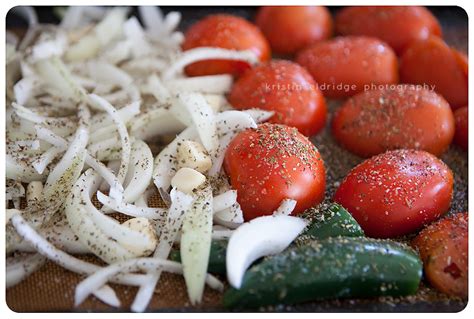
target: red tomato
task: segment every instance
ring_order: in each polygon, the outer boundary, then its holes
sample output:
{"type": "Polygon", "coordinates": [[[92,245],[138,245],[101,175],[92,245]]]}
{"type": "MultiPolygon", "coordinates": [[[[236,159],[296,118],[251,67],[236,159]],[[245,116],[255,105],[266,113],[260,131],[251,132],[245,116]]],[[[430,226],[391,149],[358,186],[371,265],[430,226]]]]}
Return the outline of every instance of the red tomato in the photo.
{"type": "Polygon", "coordinates": [[[390,45],[399,55],[413,40],[422,40],[428,38],[430,35],[441,36],[441,28],[439,23],[435,17],[426,8],[417,6],[356,6],[342,9],[336,16],[336,28],[337,32],[343,35],[364,35],[378,38],[390,45]]]}
{"type": "Polygon", "coordinates": [[[334,200],[346,208],[354,217],[368,236],[380,238],[396,237],[410,233],[435,220],[448,211],[452,199],[453,183],[453,176],[451,170],[440,160],[430,153],[414,150],[395,150],[378,155],[366,160],[351,170],[335,193],[334,200]]]}
{"type": "Polygon", "coordinates": [[[238,201],[243,211],[245,220],[247,221],[260,216],[269,215],[276,209],[284,199],[293,199],[297,201],[296,207],[292,214],[298,214],[324,200],[325,184],[325,172],[323,160],[315,146],[304,136],[295,129],[284,125],[264,123],[260,125],[255,129],[249,129],[240,133],[233,139],[228,148],[225,156],[224,165],[226,171],[230,178],[232,188],[238,191],[238,201]]]}
{"type": "MultiPolygon", "coordinates": [[[[270,59],[270,50],[268,42],[258,28],[244,19],[236,16],[221,14],[209,16],[199,21],[190,27],[185,35],[185,40],[182,46],[183,50],[187,50],[198,47],[217,47],[236,50],[251,50],[255,52],[261,61],[266,61],[270,59]]],[[[237,76],[250,67],[247,63],[241,61],[223,60],[207,60],[194,63],[186,67],[186,73],[190,76],[208,75],[229,73],[237,76]]]]}
{"type": "Polygon", "coordinates": [[[260,9],[256,18],[256,24],[263,32],[269,41],[272,48],[277,53],[290,55],[309,45],[331,37],[333,29],[333,24],[331,15],[327,8],[320,6],[267,6],[260,9]]]}
{"type": "Polygon", "coordinates": [[[417,41],[410,45],[401,57],[400,62],[400,77],[402,82],[418,84],[427,84],[431,86],[447,100],[453,109],[467,105],[468,101],[468,76],[467,72],[468,66],[466,57],[459,52],[451,48],[439,38],[432,37],[426,40],[417,41]]]}
{"type": "Polygon", "coordinates": [[[275,115],[270,120],[270,122],[284,124],[295,127],[303,134],[309,136],[315,134],[323,128],[325,124],[327,111],[324,97],[317,87],[315,82],[311,76],[304,68],[293,62],[280,60],[262,64],[244,73],[234,84],[229,96],[229,102],[237,109],[259,108],[268,110],[275,111],[275,115]]]}
{"type": "Polygon", "coordinates": [[[304,50],[298,54],[296,62],[307,68],[325,95],[329,97],[336,98],[351,96],[357,93],[371,88],[371,85],[388,84],[393,84],[398,83],[398,69],[397,58],[393,50],[384,43],[374,38],[349,36],[351,37],[341,37],[331,40],[318,43],[304,50]]]}
{"type": "Polygon", "coordinates": [[[467,151],[468,149],[468,106],[457,109],[454,113],[455,123],[455,129],[454,142],[465,150],[467,151]]]}
{"type": "Polygon", "coordinates": [[[468,294],[468,213],[459,213],[443,219],[425,228],[413,241],[413,245],[418,248],[422,260],[424,265],[425,274],[430,283],[437,289],[445,293],[458,296],[462,298],[467,298],[468,294]]]}
{"type": "Polygon", "coordinates": [[[402,148],[409,149],[421,149],[438,156],[442,154],[449,146],[452,140],[455,128],[453,115],[449,104],[439,95],[434,92],[409,85],[400,85],[393,88],[382,89],[363,92],[351,98],[337,110],[333,118],[332,125],[333,134],[340,143],[351,152],[363,157],[369,157],[383,152],[387,150],[402,148]]]}

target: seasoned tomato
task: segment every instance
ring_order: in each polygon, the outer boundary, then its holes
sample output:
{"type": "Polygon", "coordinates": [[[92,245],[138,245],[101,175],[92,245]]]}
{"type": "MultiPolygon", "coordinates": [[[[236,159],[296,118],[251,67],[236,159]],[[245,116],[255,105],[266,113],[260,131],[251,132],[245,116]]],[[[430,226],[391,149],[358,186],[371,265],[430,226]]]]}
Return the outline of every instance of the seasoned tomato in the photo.
{"type": "Polygon", "coordinates": [[[331,15],[327,8],[320,6],[267,6],[260,9],[256,18],[256,23],[269,41],[273,51],[280,54],[291,55],[309,45],[331,37],[333,29],[333,24],[331,15]]]}
{"type": "Polygon", "coordinates": [[[468,106],[457,109],[454,114],[455,120],[455,130],[454,141],[457,145],[461,146],[464,150],[468,150],[468,106]]]}
{"type": "Polygon", "coordinates": [[[255,129],[249,129],[240,133],[233,139],[228,148],[225,156],[224,165],[226,171],[230,178],[232,188],[238,191],[238,201],[243,211],[245,220],[250,220],[261,215],[269,215],[277,208],[284,199],[293,199],[297,201],[296,207],[292,214],[298,214],[310,207],[319,203],[323,200],[325,191],[325,172],[323,160],[315,146],[304,136],[295,129],[284,125],[266,123],[260,125],[255,129]]]}
{"type": "Polygon", "coordinates": [[[432,37],[426,40],[416,41],[410,45],[401,57],[400,62],[400,77],[402,82],[417,84],[428,84],[448,101],[453,109],[467,105],[468,101],[468,65],[466,57],[461,53],[451,48],[442,40],[436,37],[432,37]]]}
{"type": "Polygon", "coordinates": [[[414,150],[394,150],[378,155],[366,160],[354,168],[342,182],[335,194],[334,200],[348,210],[354,217],[369,237],[386,238],[395,237],[407,234],[419,229],[424,225],[435,220],[448,211],[451,202],[453,189],[453,176],[451,170],[440,160],[430,153],[414,150]]]}
{"type": "Polygon", "coordinates": [[[437,289],[445,293],[458,296],[462,298],[467,298],[468,294],[468,213],[459,213],[454,215],[447,217],[423,229],[417,237],[413,241],[413,245],[419,250],[424,266],[425,274],[430,283],[437,289]]]}
{"type": "Polygon", "coordinates": [[[439,95],[431,91],[410,85],[400,85],[393,88],[389,88],[363,92],[353,97],[337,110],[333,118],[332,125],[333,134],[340,143],[351,152],[363,157],[369,157],[383,152],[387,150],[403,148],[408,149],[419,149],[427,151],[438,156],[442,154],[449,146],[452,140],[455,128],[453,115],[449,104],[439,95]]]}
{"type": "Polygon", "coordinates": [[[258,108],[275,111],[275,115],[270,120],[270,122],[284,124],[295,127],[303,134],[309,136],[315,134],[323,128],[325,124],[327,111],[324,97],[317,87],[315,82],[311,76],[304,68],[293,62],[280,60],[262,64],[244,73],[234,84],[229,97],[230,102],[236,109],[258,108]]]}
{"type": "Polygon", "coordinates": [[[430,35],[441,36],[441,28],[439,23],[435,17],[426,8],[417,6],[355,6],[342,9],[336,16],[336,28],[337,32],[343,35],[363,35],[375,37],[380,39],[388,44],[399,54],[414,40],[427,39],[430,35]]]}
{"type": "MultiPolygon", "coordinates": [[[[236,50],[252,50],[259,57],[260,61],[267,61],[270,57],[270,48],[266,39],[258,28],[244,19],[236,16],[221,14],[209,16],[199,21],[190,27],[185,35],[185,40],[182,46],[183,50],[187,50],[198,47],[217,47],[236,50]]],[[[250,67],[247,63],[241,61],[221,60],[207,60],[194,63],[186,67],[186,73],[190,76],[208,75],[229,73],[237,76],[250,67]]]]}
{"type": "Polygon", "coordinates": [[[321,42],[309,47],[298,54],[296,62],[307,68],[325,95],[329,97],[336,98],[347,97],[381,84],[393,84],[398,83],[398,70],[397,57],[391,48],[384,43],[374,38],[350,36],[336,38],[332,40],[321,42]]]}

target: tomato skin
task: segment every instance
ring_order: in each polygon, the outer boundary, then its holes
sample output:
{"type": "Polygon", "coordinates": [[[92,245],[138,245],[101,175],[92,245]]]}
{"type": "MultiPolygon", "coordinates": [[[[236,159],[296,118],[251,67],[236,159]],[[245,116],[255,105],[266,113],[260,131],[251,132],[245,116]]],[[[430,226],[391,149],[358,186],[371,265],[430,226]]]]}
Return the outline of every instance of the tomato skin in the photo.
{"type": "Polygon", "coordinates": [[[398,64],[396,55],[390,47],[384,43],[374,38],[358,36],[350,36],[346,37],[339,37],[331,40],[318,43],[303,50],[297,55],[296,62],[307,68],[323,92],[325,96],[335,98],[341,98],[351,96],[364,90],[364,86],[368,85],[393,84],[398,83],[398,64]],[[346,88],[333,87],[340,84],[350,86],[346,88]]]}
{"type": "Polygon", "coordinates": [[[265,123],[260,125],[255,129],[248,129],[239,133],[231,142],[225,154],[224,165],[225,170],[229,176],[232,187],[238,191],[238,201],[243,211],[245,220],[247,221],[260,216],[272,214],[275,209],[279,207],[281,201],[288,198],[296,200],[297,204],[292,214],[296,215],[324,200],[325,186],[325,172],[323,160],[315,146],[304,136],[295,129],[284,125],[265,123]]]}
{"type": "Polygon", "coordinates": [[[279,60],[274,60],[257,66],[243,74],[234,84],[228,98],[230,103],[237,109],[259,108],[268,110],[275,111],[275,115],[268,122],[284,124],[295,127],[303,134],[307,136],[313,135],[320,131],[325,125],[327,112],[326,104],[323,96],[310,74],[303,68],[297,64],[289,61],[279,60]]]}
{"type": "Polygon", "coordinates": [[[432,35],[437,36],[441,36],[442,31],[439,23],[429,10],[423,7],[415,6],[356,6],[352,7],[347,7],[338,12],[335,19],[337,32],[342,35],[362,35],[375,37],[380,39],[388,44],[400,55],[412,41],[425,39],[432,35]]]}
{"type": "Polygon", "coordinates": [[[394,150],[378,155],[366,160],[351,170],[340,185],[335,194],[334,201],[340,204],[350,212],[360,225],[368,237],[389,238],[408,234],[435,220],[448,211],[451,202],[453,189],[453,175],[447,165],[430,153],[414,150],[394,150]]]}
{"type": "Polygon", "coordinates": [[[327,8],[320,6],[264,6],[257,12],[256,23],[269,41],[273,51],[280,54],[291,55],[307,46],[317,42],[331,37],[333,30],[333,23],[331,15],[327,8]]]}
{"type": "MultiPolygon", "coordinates": [[[[261,61],[266,61],[270,59],[270,48],[267,41],[259,29],[245,19],[235,16],[222,14],[208,16],[191,26],[187,31],[185,35],[185,40],[182,46],[184,51],[198,47],[217,47],[238,50],[251,50],[255,52],[261,61]]],[[[208,75],[228,73],[237,76],[251,67],[246,63],[241,61],[221,60],[207,60],[194,63],[186,67],[186,75],[193,76],[208,75]]]]}
{"type": "Polygon", "coordinates": [[[455,128],[454,142],[465,150],[467,151],[468,149],[468,107],[466,106],[456,110],[454,113],[455,120],[455,124],[456,130],[455,128]]]}
{"type": "Polygon", "coordinates": [[[360,93],[347,101],[336,111],[332,123],[332,131],[337,140],[348,150],[362,157],[367,157],[382,153],[387,150],[403,148],[408,149],[421,149],[438,156],[442,154],[449,146],[453,138],[455,129],[454,118],[449,104],[439,95],[429,90],[417,88],[411,85],[400,85],[393,88],[379,89],[360,93]]]}
{"type": "Polygon", "coordinates": [[[433,85],[435,90],[442,95],[450,104],[453,110],[468,104],[468,82],[467,71],[468,67],[467,60],[463,54],[451,48],[439,38],[431,37],[428,40],[416,41],[410,45],[401,57],[400,62],[400,78],[403,83],[424,84],[433,85]]]}
{"type": "Polygon", "coordinates": [[[430,283],[437,289],[445,293],[463,298],[467,298],[468,294],[468,214],[467,212],[456,214],[442,219],[430,225],[421,231],[419,235],[411,243],[418,249],[424,265],[425,275],[430,283]]]}

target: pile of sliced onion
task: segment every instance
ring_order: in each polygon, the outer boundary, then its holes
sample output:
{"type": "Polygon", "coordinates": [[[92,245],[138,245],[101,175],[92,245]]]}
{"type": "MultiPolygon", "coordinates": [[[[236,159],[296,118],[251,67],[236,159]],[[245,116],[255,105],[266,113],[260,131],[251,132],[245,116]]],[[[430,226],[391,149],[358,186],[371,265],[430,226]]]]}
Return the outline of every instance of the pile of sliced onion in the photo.
{"type": "Polygon", "coordinates": [[[128,16],[130,10],[124,7],[112,8],[82,6],[68,8],[59,26],[40,25],[32,7],[19,7],[16,11],[28,20],[30,27],[23,41],[18,41],[10,33],[7,51],[6,198],[12,208],[6,211],[8,264],[7,269],[8,287],[17,284],[49,260],[75,273],[90,276],[76,287],[75,304],[79,305],[91,294],[111,306],[118,307],[120,302],[109,282],[140,287],[131,308],[137,312],[145,312],[163,270],[184,275],[190,303],[201,303],[205,284],[222,291],[224,284],[206,272],[212,240],[231,238],[227,257],[231,282],[235,286],[246,267],[258,256],[280,250],[293,238],[302,222],[289,216],[296,203],[290,200],[283,202],[271,222],[245,223],[236,193],[226,182],[211,183],[221,172],[225,151],[235,135],[270,118],[274,113],[257,109],[234,111],[225,98],[233,83],[233,76],[226,74],[187,78],[183,69],[191,63],[212,59],[237,60],[253,65],[259,62],[254,52],[205,47],[182,51],[183,34],[177,29],[182,16],[177,12],[163,14],[158,7],[139,7],[140,19],[128,16]],[[184,168],[199,175],[199,187],[190,180],[180,180],[186,187],[171,188],[171,182],[177,171],[184,168]],[[193,145],[194,158],[206,164],[193,168],[178,149],[183,141],[193,145]],[[265,232],[270,225],[292,234],[266,248],[262,244],[263,237],[269,240],[274,231],[265,232]],[[67,254],[93,254],[107,264],[104,268],[67,254]],[[167,207],[149,207],[149,194],[159,194],[167,207]],[[174,245],[180,246],[182,264],[167,260],[174,245]],[[246,243],[244,236],[255,227],[259,227],[252,244],[246,243]],[[236,249],[236,242],[244,243],[251,253],[243,256],[236,249]],[[129,219],[122,223],[115,219],[117,213],[129,219]],[[156,140],[169,141],[158,150],[156,140]],[[23,257],[10,256],[10,252],[24,252],[23,257]],[[21,200],[26,200],[27,208],[21,209],[21,200]],[[97,197],[99,207],[92,204],[97,197]]]}

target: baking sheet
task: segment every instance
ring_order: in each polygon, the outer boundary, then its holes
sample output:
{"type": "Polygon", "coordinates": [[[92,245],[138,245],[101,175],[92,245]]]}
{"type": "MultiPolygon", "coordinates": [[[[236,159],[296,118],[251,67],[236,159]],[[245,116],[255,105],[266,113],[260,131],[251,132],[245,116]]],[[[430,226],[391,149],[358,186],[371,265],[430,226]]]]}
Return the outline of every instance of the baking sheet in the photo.
{"type": "MultiPolygon", "coordinates": [[[[79,308],[73,308],[74,288],[83,278],[49,262],[45,266],[18,285],[7,290],[6,297],[7,305],[13,310],[19,312],[37,312],[98,311],[103,312],[128,311],[138,288],[112,285],[123,305],[121,309],[113,309],[105,305],[93,297],[88,298],[79,308]]],[[[260,309],[262,311],[333,312],[454,312],[462,310],[467,302],[451,298],[436,291],[423,283],[416,295],[402,298],[383,298],[334,300],[306,303],[294,306],[279,306],[260,309]]],[[[224,311],[220,306],[221,295],[207,287],[200,307],[192,307],[188,302],[184,281],[181,276],[163,274],[148,311],[182,312],[187,311],[224,311]]],[[[331,198],[338,184],[351,168],[363,160],[338,147],[326,127],[324,132],[312,138],[325,160],[327,172],[327,201],[331,198]]],[[[442,25],[445,40],[451,45],[467,53],[467,15],[460,7],[433,7],[429,9],[438,17],[442,25]]],[[[453,171],[455,178],[455,187],[453,203],[450,213],[467,211],[467,154],[457,147],[453,146],[441,157],[453,171]]],[[[179,10],[183,16],[181,26],[184,30],[195,21],[211,13],[231,13],[250,19],[255,15],[256,7],[162,7],[165,12],[179,10]]],[[[52,16],[52,7],[38,7],[37,11],[41,22],[58,23],[57,19],[52,16]]],[[[24,28],[23,23],[11,14],[7,14],[7,28],[24,28]]],[[[329,104],[331,114],[340,103],[332,100],[329,104]]],[[[161,202],[157,196],[150,201],[151,206],[159,206],[161,202]]],[[[99,262],[97,258],[85,255],[86,260],[99,262]]],[[[338,11],[339,7],[329,7],[332,12],[338,11]]]]}

